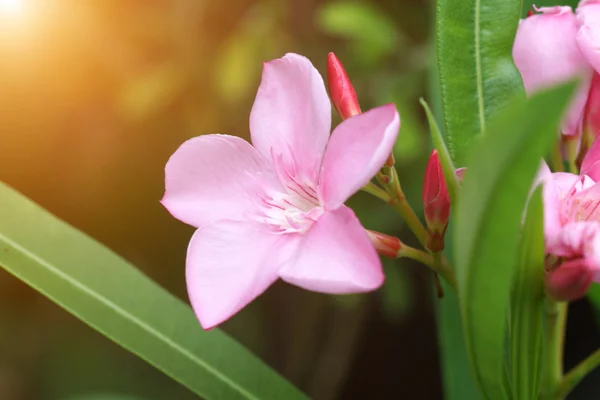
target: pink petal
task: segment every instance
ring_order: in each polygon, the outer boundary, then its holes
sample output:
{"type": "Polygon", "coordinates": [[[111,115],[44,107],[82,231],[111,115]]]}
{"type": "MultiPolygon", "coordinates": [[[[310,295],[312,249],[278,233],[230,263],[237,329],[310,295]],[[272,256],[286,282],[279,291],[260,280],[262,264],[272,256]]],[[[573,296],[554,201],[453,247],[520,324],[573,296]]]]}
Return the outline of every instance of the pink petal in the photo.
{"type": "Polygon", "coordinates": [[[238,137],[214,134],[197,137],[189,140],[182,144],[169,160],[165,169],[166,179],[166,191],[161,202],[175,218],[193,226],[198,227],[220,219],[243,219],[246,214],[254,209],[261,189],[265,186],[277,187],[278,183],[269,166],[249,143],[238,137]]]}
{"type": "Polygon", "coordinates": [[[570,7],[551,7],[538,9],[543,13],[528,17],[520,22],[513,48],[513,58],[522,76],[526,91],[530,94],[537,91],[580,76],[583,81],[572,102],[567,115],[563,121],[562,133],[566,135],[574,135],[579,133],[580,122],[587,97],[591,79],[591,69],[577,46],[576,38],[578,30],[576,18],[570,7]]]}
{"type": "Polygon", "coordinates": [[[295,242],[285,235],[278,235],[266,230],[263,226],[249,222],[219,221],[197,230],[189,245],[186,266],[186,278],[189,297],[194,310],[201,324],[205,329],[209,329],[228,319],[265,291],[277,278],[277,270],[291,258],[295,250],[295,242]]]}
{"type": "Polygon", "coordinates": [[[281,58],[264,64],[262,79],[250,117],[250,130],[253,144],[260,154],[267,159],[281,158],[287,171],[298,178],[306,178],[315,182],[329,136],[331,125],[331,105],[327,95],[322,77],[306,57],[290,53],[281,58]]]}
{"type": "Polygon", "coordinates": [[[559,233],[547,239],[547,252],[556,256],[569,258],[584,257],[589,261],[590,265],[596,268],[600,267],[600,223],[589,221],[583,222],[573,222],[569,223],[562,228],[559,233]]]}
{"type": "Polygon", "coordinates": [[[583,297],[587,292],[592,282],[594,275],[594,270],[589,266],[590,262],[584,258],[577,258],[563,263],[555,269],[547,273],[545,277],[545,284],[548,294],[555,299],[561,301],[572,301],[583,297]]]}
{"type": "Polygon", "coordinates": [[[600,3],[596,1],[582,1],[577,10],[577,20],[580,25],[579,31],[577,35],[577,43],[581,52],[582,52],[587,60],[597,72],[600,72],[600,3]]]}
{"type": "Polygon", "coordinates": [[[584,175],[579,179],[565,195],[565,199],[562,203],[561,218],[566,221],[600,221],[600,184],[596,184],[588,177],[584,175]]]}
{"type": "Polygon", "coordinates": [[[366,232],[352,211],[346,205],[334,210],[325,212],[310,229],[307,233],[299,248],[295,262],[287,264],[279,273],[280,277],[287,282],[306,289],[326,293],[335,293],[339,294],[365,292],[374,290],[382,285],[384,278],[380,260],[366,232]]]}
{"type": "Polygon", "coordinates": [[[581,174],[589,176],[592,179],[597,182],[600,181],[600,140],[596,139],[586,154],[582,162],[581,169],[581,174]]]}
{"type": "Polygon", "coordinates": [[[371,180],[382,167],[392,150],[397,137],[400,124],[400,118],[396,108],[392,103],[368,111],[345,120],[335,129],[330,139],[324,158],[319,182],[322,198],[327,209],[335,209],[344,203],[348,198],[371,180]]]}

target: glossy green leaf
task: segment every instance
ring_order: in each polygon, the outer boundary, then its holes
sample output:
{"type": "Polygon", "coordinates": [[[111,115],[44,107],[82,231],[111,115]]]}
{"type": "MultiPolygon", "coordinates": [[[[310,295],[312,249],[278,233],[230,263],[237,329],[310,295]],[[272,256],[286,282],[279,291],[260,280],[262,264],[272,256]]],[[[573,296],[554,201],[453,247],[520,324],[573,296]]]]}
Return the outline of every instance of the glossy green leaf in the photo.
{"type": "Polygon", "coordinates": [[[307,399],[304,395],[244,348],[219,330],[203,331],[189,306],[153,282],[130,264],[97,242],[58,219],[9,187],[0,183],[0,266],[45,295],[95,329],[147,361],[205,399],[250,399],[254,400],[307,399]]]}
{"type": "Polygon", "coordinates": [[[517,0],[438,0],[436,28],[438,65],[444,113],[445,131],[449,149],[455,163],[459,167],[463,166],[473,138],[485,132],[489,117],[516,95],[524,95],[521,77],[512,60],[512,47],[521,12],[521,2],[517,0]]]}
{"type": "Polygon", "coordinates": [[[470,153],[456,214],[456,222],[454,231],[455,257],[462,316],[466,342],[476,379],[486,398],[495,400],[509,398],[508,380],[505,362],[506,329],[507,315],[513,273],[518,260],[518,242],[524,208],[535,175],[543,156],[554,141],[563,110],[572,92],[573,85],[564,85],[557,88],[537,94],[528,101],[519,96],[493,120],[487,133],[470,153]]]}
{"type": "Polygon", "coordinates": [[[456,204],[459,186],[455,168],[450,155],[444,141],[443,137],[436,121],[427,103],[422,98],[420,102],[424,108],[430,128],[433,145],[437,149],[445,180],[447,184],[448,190],[452,203],[456,204]]]}
{"type": "Polygon", "coordinates": [[[544,275],[544,252],[543,207],[540,186],[532,197],[529,203],[526,219],[519,242],[519,257],[515,272],[511,301],[509,342],[510,350],[511,387],[514,399],[531,400],[537,400],[539,392],[539,379],[541,363],[541,347],[543,335],[543,305],[544,287],[543,283],[544,275]]]}
{"type": "MultiPolygon", "coordinates": [[[[477,400],[481,398],[469,368],[469,364],[461,321],[458,297],[451,288],[443,282],[445,293],[444,298],[436,302],[437,326],[439,348],[444,397],[445,400],[477,400]]],[[[442,121],[442,107],[437,65],[435,48],[431,48],[429,76],[429,85],[428,98],[437,126],[442,129],[444,128],[438,124],[442,121]]],[[[448,259],[452,261],[453,236],[451,235],[453,224],[453,217],[451,216],[448,232],[446,236],[446,247],[444,253],[448,259]]]]}

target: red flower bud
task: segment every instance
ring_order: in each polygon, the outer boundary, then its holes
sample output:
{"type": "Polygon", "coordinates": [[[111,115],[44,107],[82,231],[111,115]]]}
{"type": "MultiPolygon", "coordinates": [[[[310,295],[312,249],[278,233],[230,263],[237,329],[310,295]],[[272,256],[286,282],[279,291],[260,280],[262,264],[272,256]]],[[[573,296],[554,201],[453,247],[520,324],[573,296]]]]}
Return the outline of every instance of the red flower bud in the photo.
{"type": "Polygon", "coordinates": [[[398,256],[398,252],[399,252],[403,245],[399,238],[386,235],[382,233],[374,231],[366,230],[368,235],[375,248],[381,255],[394,258],[398,256]]]}
{"type": "Polygon", "coordinates": [[[592,282],[594,275],[585,259],[575,259],[564,263],[551,271],[547,272],[545,279],[546,290],[549,295],[555,299],[561,301],[571,301],[583,297],[587,292],[592,282]]]}
{"type": "Polygon", "coordinates": [[[354,89],[341,63],[334,53],[330,52],[328,56],[328,65],[327,70],[329,91],[333,103],[337,111],[343,120],[350,117],[361,113],[356,94],[354,89]]]}
{"type": "Polygon", "coordinates": [[[426,168],[422,194],[422,198],[429,237],[428,242],[428,247],[431,251],[438,252],[444,249],[444,236],[450,215],[450,199],[448,189],[444,177],[437,150],[433,150],[430,157],[426,168]]]}

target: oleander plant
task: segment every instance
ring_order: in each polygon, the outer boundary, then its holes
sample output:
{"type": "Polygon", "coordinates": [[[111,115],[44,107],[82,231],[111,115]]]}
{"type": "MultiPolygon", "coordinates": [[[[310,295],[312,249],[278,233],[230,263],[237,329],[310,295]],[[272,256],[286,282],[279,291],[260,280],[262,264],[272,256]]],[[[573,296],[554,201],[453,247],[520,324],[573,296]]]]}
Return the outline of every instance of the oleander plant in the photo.
{"type": "MultiPolygon", "coordinates": [[[[430,366],[430,374],[442,374],[442,397],[451,400],[547,400],[600,398],[600,387],[579,385],[600,365],[600,347],[573,363],[564,359],[569,305],[584,299],[597,316],[600,311],[600,48],[600,0],[584,0],[571,4],[524,4],[519,0],[438,0],[429,4],[398,2],[399,13],[422,7],[431,21],[430,39],[416,52],[402,51],[390,17],[360,2],[328,3],[319,10],[320,28],[307,24],[304,29],[329,29],[360,50],[334,53],[321,46],[305,55],[276,31],[266,18],[288,2],[266,1],[249,13],[229,50],[219,58],[201,56],[227,45],[200,34],[194,2],[181,1],[176,27],[183,39],[176,43],[191,57],[167,57],[159,69],[143,79],[123,78],[125,88],[115,102],[134,124],[173,137],[174,146],[163,150],[155,134],[133,138],[132,154],[124,156],[136,180],[160,180],[160,193],[143,197],[123,185],[114,202],[130,202],[133,208],[157,207],[171,229],[184,229],[168,268],[178,284],[165,288],[160,278],[133,264],[136,256],[119,254],[38,204],[34,190],[21,190],[18,173],[0,185],[0,267],[92,328],[187,389],[183,392],[147,393],[148,399],[283,400],[354,398],[349,391],[322,390],[296,379],[290,369],[272,366],[242,333],[275,324],[276,312],[266,313],[258,320],[250,317],[273,289],[284,293],[275,306],[289,318],[263,345],[269,347],[304,327],[306,334],[288,346],[301,348],[311,342],[339,364],[349,364],[356,344],[344,335],[369,323],[353,314],[325,338],[325,322],[306,322],[305,310],[286,293],[334,301],[349,308],[379,293],[395,296],[418,289],[427,295],[415,297],[414,309],[436,308],[440,363],[430,366]],[[397,78],[397,69],[409,56],[422,62],[421,86],[397,78]],[[411,265],[427,278],[426,284],[394,285],[396,270],[411,265]],[[227,100],[227,118],[211,120],[211,111],[199,114],[189,104],[214,104],[227,100]],[[135,168],[137,154],[161,149],[154,169],[135,168]],[[225,71],[242,69],[249,82],[235,86],[225,71]],[[190,72],[211,68],[226,76],[212,81],[190,72]],[[420,163],[408,152],[409,136],[421,142],[420,163]],[[373,87],[393,93],[404,90],[411,96],[373,96],[373,87]],[[231,100],[242,96],[240,86],[249,87],[249,104],[231,100]],[[426,134],[414,136],[420,120],[426,134]],[[150,115],[160,109],[170,120],[150,115]],[[388,224],[374,222],[383,214],[388,224]],[[381,72],[386,58],[391,66],[381,72]],[[244,132],[230,131],[242,125],[244,132]]],[[[51,13],[36,2],[0,0],[2,47],[34,46],[28,36],[12,36],[27,12],[51,13]]],[[[170,230],[156,231],[140,219],[123,217],[104,220],[109,233],[139,223],[158,251],[170,230]]],[[[91,155],[111,148],[99,138],[112,127],[99,119],[83,139],[91,155]]],[[[409,366],[415,361],[375,340],[363,342],[366,352],[385,352],[394,366],[409,366]]],[[[326,361],[318,365],[310,361],[304,369],[332,380],[340,378],[326,361]]],[[[372,399],[405,398],[375,384],[366,389],[372,399]]],[[[1,156],[27,164],[36,156],[24,148],[1,156]]],[[[18,395],[6,389],[7,400],[58,398],[48,394],[18,395]]],[[[90,394],[85,399],[137,399],[120,394],[90,394]]],[[[158,24],[162,16],[146,20],[127,13],[134,25],[158,24]]],[[[88,159],[83,152],[66,170],[73,173],[88,159]]],[[[119,53],[125,64],[128,52],[113,47],[89,50],[119,53]]],[[[81,36],[101,46],[102,32],[81,36]]],[[[78,20],[85,6],[71,4],[78,20]]],[[[71,139],[54,144],[76,149],[71,139]]],[[[19,69],[32,61],[18,58],[19,69]]],[[[109,179],[119,180],[119,171],[112,171],[109,179]]],[[[97,179],[86,169],[85,180],[97,179]]],[[[209,7],[227,8],[225,1],[209,7]]],[[[92,362],[97,355],[81,353],[92,362]]]]}

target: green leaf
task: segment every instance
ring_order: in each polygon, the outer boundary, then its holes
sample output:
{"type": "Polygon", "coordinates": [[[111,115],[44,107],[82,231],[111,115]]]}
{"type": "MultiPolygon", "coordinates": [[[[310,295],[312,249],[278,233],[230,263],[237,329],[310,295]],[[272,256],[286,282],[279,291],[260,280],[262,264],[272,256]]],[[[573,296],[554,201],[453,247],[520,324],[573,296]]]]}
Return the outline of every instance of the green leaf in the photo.
{"type": "Polygon", "coordinates": [[[521,2],[517,0],[438,0],[436,30],[438,63],[444,112],[445,130],[450,152],[456,165],[463,166],[473,138],[485,132],[489,117],[517,95],[524,95],[521,77],[512,60],[512,47],[521,12],[521,2]]]}
{"type": "Polygon", "coordinates": [[[254,400],[307,399],[304,395],[244,348],[219,330],[203,331],[189,306],[153,282],[130,264],[94,240],[58,219],[6,185],[0,184],[0,263],[6,270],[36,289],[101,333],[141,357],[197,394],[207,399],[250,399],[254,400]]]}
{"type": "Polygon", "coordinates": [[[444,288],[444,298],[438,302],[438,330],[440,351],[442,355],[442,373],[444,384],[444,400],[479,400],[481,397],[477,391],[477,387],[470,372],[466,346],[464,342],[464,332],[461,323],[461,318],[458,299],[452,288],[443,282],[444,288]]]}
{"type": "Polygon", "coordinates": [[[520,95],[490,123],[490,130],[470,153],[459,202],[456,211],[456,223],[454,231],[456,268],[465,338],[475,376],[486,398],[494,400],[508,398],[508,389],[505,360],[506,323],[512,277],[518,260],[518,241],[524,207],[536,172],[539,168],[542,157],[556,138],[556,134],[563,110],[570,97],[574,86],[570,84],[536,94],[527,102],[520,95]]]}
{"type": "Polygon", "coordinates": [[[450,155],[445,144],[444,140],[438,125],[427,103],[421,97],[420,102],[425,110],[430,128],[433,145],[437,149],[444,176],[452,203],[456,204],[459,186],[455,168],[450,155]]]}
{"type": "Polygon", "coordinates": [[[539,392],[539,378],[541,366],[541,358],[543,330],[544,260],[543,208],[541,191],[541,187],[537,188],[529,203],[525,224],[520,238],[519,257],[515,272],[511,301],[509,342],[510,346],[510,358],[511,384],[514,399],[531,400],[537,400],[539,392]]]}

